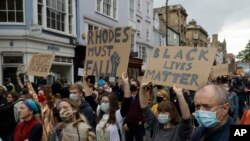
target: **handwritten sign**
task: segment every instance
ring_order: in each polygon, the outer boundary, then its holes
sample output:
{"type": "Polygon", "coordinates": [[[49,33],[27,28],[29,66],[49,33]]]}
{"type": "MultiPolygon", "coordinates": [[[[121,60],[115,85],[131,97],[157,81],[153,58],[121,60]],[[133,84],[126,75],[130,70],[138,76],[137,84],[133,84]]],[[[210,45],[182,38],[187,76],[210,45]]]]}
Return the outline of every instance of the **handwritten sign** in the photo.
{"type": "Polygon", "coordinates": [[[156,84],[167,86],[173,86],[175,83],[177,87],[181,87],[185,89],[195,90],[201,85],[206,83],[214,60],[217,49],[215,48],[208,48],[202,47],[198,48],[186,47],[155,47],[153,51],[151,56],[150,61],[144,74],[143,82],[152,82],[156,84]]]}
{"type": "Polygon", "coordinates": [[[25,73],[25,65],[24,64],[20,64],[17,69],[17,72],[21,73],[25,73]]]}
{"type": "Polygon", "coordinates": [[[229,69],[228,64],[223,64],[219,65],[213,66],[211,70],[214,78],[221,76],[228,75],[229,75],[229,69]]]}
{"type": "Polygon", "coordinates": [[[131,47],[131,27],[118,27],[120,28],[109,29],[105,29],[89,31],[88,34],[87,40],[88,44],[87,45],[86,56],[85,67],[84,67],[88,75],[113,77],[120,76],[122,73],[127,71],[128,63],[129,59],[129,55],[131,47]]]}
{"type": "Polygon", "coordinates": [[[54,59],[54,55],[52,54],[34,54],[32,57],[27,70],[27,73],[30,75],[36,76],[45,77],[49,74],[50,69],[54,59]]]}

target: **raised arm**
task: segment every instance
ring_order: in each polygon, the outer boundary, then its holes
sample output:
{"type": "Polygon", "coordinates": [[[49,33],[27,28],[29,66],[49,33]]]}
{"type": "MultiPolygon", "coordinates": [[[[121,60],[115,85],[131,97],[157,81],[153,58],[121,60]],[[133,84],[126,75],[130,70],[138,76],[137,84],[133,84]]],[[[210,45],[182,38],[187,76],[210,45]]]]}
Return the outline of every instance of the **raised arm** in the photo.
{"type": "Polygon", "coordinates": [[[128,78],[127,74],[123,72],[121,78],[122,76],[122,79],[124,87],[124,96],[121,106],[121,110],[120,110],[122,117],[125,117],[129,110],[131,99],[131,94],[129,86],[128,78]]]}
{"type": "Polygon", "coordinates": [[[146,84],[148,83],[142,83],[139,91],[139,99],[141,108],[144,108],[148,106],[148,103],[145,97],[146,90],[143,88],[148,85],[146,84]]]}
{"type": "Polygon", "coordinates": [[[90,104],[91,108],[95,111],[97,110],[98,104],[93,97],[92,94],[91,88],[90,88],[88,83],[86,79],[87,77],[86,71],[85,73],[84,71],[83,78],[83,83],[82,84],[85,91],[85,100],[90,104]]]}
{"type": "Polygon", "coordinates": [[[184,97],[182,90],[182,88],[178,88],[174,86],[173,89],[177,96],[179,103],[180,108],[182,115],[182,119],[189,119],[190,117],[190,111],[187,103],[184,97]]]}
{"type": "Polygon", "coordinates": [[[27,81],[28,82],[26,82],[29,94],[31,94],[33,99],[37,102],[40,103],[38,101],[38,97],[30,81],[29,82],[29,77],[25,72],[24,76],[27,81]]]}

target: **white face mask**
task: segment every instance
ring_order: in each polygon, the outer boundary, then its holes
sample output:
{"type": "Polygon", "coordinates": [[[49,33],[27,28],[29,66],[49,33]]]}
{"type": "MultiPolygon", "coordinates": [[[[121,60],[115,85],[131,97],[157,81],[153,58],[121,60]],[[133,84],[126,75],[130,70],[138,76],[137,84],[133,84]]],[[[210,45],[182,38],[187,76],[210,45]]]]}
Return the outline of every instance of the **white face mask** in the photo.
{"type": "Polygon", "coordinates": [[[101,110],[106,113],[109,109],[109,103],[105,103],[103,101],[100,106],[101,110]]]}
{"type": "Polygon", "coordinates": [[[158,118],[157,116],[159,122],[162,124],[167,124],[170,120],[169,115],[167,114],[160,114],[162,113],[158,114],[158,118]]]}
{"type": "Polygon", "coordinates": [[[74,101],[78,101],[79,100],[79,96],[80,95],[71,93],[69,97],[69,99],[73,100],[74,101]]]}

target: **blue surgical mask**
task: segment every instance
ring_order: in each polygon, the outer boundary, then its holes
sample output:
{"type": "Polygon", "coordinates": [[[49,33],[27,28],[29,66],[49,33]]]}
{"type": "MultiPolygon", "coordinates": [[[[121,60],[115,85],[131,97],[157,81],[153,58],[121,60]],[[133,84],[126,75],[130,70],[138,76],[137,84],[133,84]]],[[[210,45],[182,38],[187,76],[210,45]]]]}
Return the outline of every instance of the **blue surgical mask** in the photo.
{"type": "Polygon", "coordinates": [[[162,124],[167,124],[170,120],[169,115],[167,114],[160,114],[162,113],[158,114],[158,118],[157,116],[159,122],[162,124]]]}
{"type": "Polygon", "coordinates": [[[195,112],[195,117],[198,123],[202,126],[206,128],[212,128],[216,126],[216,125],[219,121],[216,116],[216,112],[205,111],[199,110],[195,112]]]}
{"type": "Polygon", "coordinates": [[[109,103],[105,103],[103,101],[100,106],[101,110],[106,113],[109,109],[109,103]]]}

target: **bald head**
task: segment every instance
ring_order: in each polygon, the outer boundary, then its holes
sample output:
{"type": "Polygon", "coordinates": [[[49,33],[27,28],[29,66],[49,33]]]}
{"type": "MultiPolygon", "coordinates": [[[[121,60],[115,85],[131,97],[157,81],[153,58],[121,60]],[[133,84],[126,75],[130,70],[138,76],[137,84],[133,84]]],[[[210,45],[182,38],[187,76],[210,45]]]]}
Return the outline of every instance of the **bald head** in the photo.
{"type": "Polygon", "coordinates": [[[195,95],[195,99],[197,99],[197,97],[203,97],[205,99],[210,100],[214,100],[210,102],[216,102],[218,104],[224,104],[229,102],[228,95],[228,93],[222,86],[211,84],[208,85],[206,85],[201,87],[197,90],[195,95]]]}

